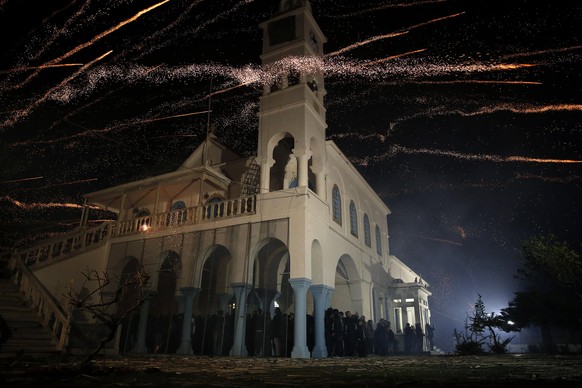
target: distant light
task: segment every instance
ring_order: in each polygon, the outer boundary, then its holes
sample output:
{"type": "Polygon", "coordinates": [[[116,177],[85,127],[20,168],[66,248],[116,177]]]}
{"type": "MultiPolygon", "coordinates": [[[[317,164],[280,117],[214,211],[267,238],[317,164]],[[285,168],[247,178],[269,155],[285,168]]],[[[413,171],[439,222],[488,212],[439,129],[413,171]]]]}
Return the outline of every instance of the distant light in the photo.
{"type": "Polygon", "coordinates": [[[512,321],[510,320],[506,322],[510,325],[514,325],[515,323],[512,321]]]}
{"type": "Polygon", "coordinates": [[[140,231],[144,232],[148,230],[149,228],[150,227],[146,224],[142,224],[140,227],[140,231]]]}

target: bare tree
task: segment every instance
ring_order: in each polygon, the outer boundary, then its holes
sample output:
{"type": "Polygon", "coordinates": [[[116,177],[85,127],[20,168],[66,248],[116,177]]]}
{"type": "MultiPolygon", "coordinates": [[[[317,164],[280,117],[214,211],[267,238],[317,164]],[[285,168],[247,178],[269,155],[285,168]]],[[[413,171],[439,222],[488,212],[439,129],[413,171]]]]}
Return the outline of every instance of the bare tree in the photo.
{"type": "Polygon", "coordinates": [[[145,292],[149,286],[149,274],[142,270],[127,274],[121,279],[112,280],[106,272],[100,273],[95,270],[90,270],[86,273],[83,273],[84,281],[80,291],[76,292],[70,288],[65,296],[69,304],[78,311],[87,313],[94,319],[100,322],[106,328],[106,332],[100,340],[95,350],[85,358],[81,364],[81,368],[88,366],[106,344],[114,339],[118,328],[125,318],[134,311],[140,309],[144,302],[145,292]],[[84,292],[82,290],[93,290],[84,292]]]}

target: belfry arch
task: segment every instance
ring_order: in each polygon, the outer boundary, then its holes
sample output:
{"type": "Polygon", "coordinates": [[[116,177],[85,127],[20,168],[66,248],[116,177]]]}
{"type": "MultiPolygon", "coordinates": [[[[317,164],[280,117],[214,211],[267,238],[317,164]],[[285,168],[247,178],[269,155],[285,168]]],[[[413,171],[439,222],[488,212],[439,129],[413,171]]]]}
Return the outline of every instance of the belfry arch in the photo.
{"type": "MultiPolygon", "coordinates": [[[[293,182],[291,175],[293,174],[292,165],[296,161],[292,153],[294,146],[294,139],[289,133],[283,133],[273,138],[270,143],[274,143],[271,155],[273,165],[270,167],[269,180],[269,191],[283,190],[289,188],[284,186],[286,179],[288,182],[288,186],[293,182]]],[[[295,179],[297,176],[296,167],[295,167],[295,179]]]]}

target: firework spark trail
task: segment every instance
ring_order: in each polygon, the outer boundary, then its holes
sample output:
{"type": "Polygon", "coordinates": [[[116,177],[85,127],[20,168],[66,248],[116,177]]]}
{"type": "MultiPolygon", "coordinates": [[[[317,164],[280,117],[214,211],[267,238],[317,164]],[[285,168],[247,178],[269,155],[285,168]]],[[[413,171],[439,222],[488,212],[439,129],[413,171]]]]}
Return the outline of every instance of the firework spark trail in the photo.
{"type": "Polygon", "coordinates": [[[66,64],[48,64],[36,66],[32,66],[20,67],[7,70],[0,70],[0,74],[5,74],[9,73],[22,72],[30,70],[39,70],[51,68],[66,67],[71,67],[82,66],[85,64],[81,63],[68,63],[66,64]]]}
{"type": "Polygon", "coordinates": [[[211,110],[208,110],[204,111],[195,112],[180,114],[158,118],[148,119],[142,120],[124,124],[118,125],[120,126],[113,127],[110,129],[115,129],[127,126],[153,122],[175,118],[187,117],[195,115],[205,114],[207,113],[211,113],[211,110]]]}
{"type": "Polygon", "coordinates": [[[74,110],[70,111],[63,117],[60,120],[56,121],[49,126],[48,129],[49,130],[53,129],[56,125],[59,125],[62,121],[66,121],[70,118],[92,106],[104,100],[110,96],[131,85],[141,79],[145,77],[160,67],[162,65],[159,65],[147,70],[140,75],[135,77],[127,83],[118,88],[109,90],[97,98],[92,100],[88,103],[74,110]]]}
{"type": "Polygon", "coordinates": [[[405,56],[415,54],[427,50],[426,48],[422,49],[411,51],[404,53],[394,55],[381,59],[366,63],[365,66],[369,66],[384,62],[395,59],[405,56]]]}
{"type": "Polygon", "coordinates": [[[395,4],[391,2],[387,4],[382,5],[355,12],[337,15],[331,17],[340,18],[351,17],[360,15],[372,12],[379,11],[392,8],[404,8],[429,4],[439,3],[448,1],[450,0],[422,0],[424,1],[419,1],[407,3],[397,3],[395,4]]]}
{"type": "MultiPolygon", "coordinates": [[[[59,57],[52,60],[47,63],[47,65],[50,65],[58,63],[67,58],[75,54],[83,49],[92,45],[103,38],[118,30],[124,26],[136,20],[145,14],[162,5],[170,1],[171,0],[164,0],[160,2],[140,11],[134,16],[119,23],[115,26],[97,35],[89,41],[85,43],[81,44],[77,46],[73,49],[59,57]]],[[[20,84],[15,87],[19,88],[23,86],[27,83],[41,71],[37,70],[36,72],[32,74],[24,81],[20,84]]]]}
{"type": "Polygon", "coordinates": [[[398,32],[375,36],[366,40],[358,42],[331,53],[327,53],[326,56],[335,56],[343,53],[379,40],[400,36],[408,33],[408,30],[403,32],[398,32]]]}
{"type": "MultiPolygon", "coordinates": [[[[157,31],[144,39],[138,44],[130,49],[132,51],[139,51],[140,55],[136,58],[141,58],[146,55],[164,46],[173,39],[166,39],[163,43],[153,44],[156,39],[160,36],[170,36],[170,31],[180,24],[180,22],[188,16],[192,9],[205,0],[196,0],[191,3],[187,8],[182,11],[177,19],[170,23],[162,29],[157,31]],[[148,47],[148,49],[144,51],[144,47],[148,47]]],[[[124,51],[120,53],[120,56],[123,56],[127,53],[124,51]]]]}
{"type": "Polygon", "coordinates": [[[57,203],[53,202],[43,203],[33,203],[27,204],[12,198],[13,197],[5,196],[0,198],[0,200],[8,202],[19,208],[29,210],[29,209],[46,208],[74,208],[78,209],[83,208],[83,205],[71,203],[57,203]]]}
{"type": "Polygon", "coordinates": [[[51,184],[45,185],[40,187],[30,188],[20,189],[16,191],[31,191],[45,189],[55,187],[65,186],[78,184],[82,183],[86,183],[93,182],[98,180],[98,178],[88,178],[90,179],[85,179],[81,180],[66,182],[51,184]]]}
{"type": "MultiPolygon", "coordinates": [[[[453,110],[449,109],[445,106],[434,107],[424,111],[404,117],[400,118],[391,124],[393,128],[406,121],[421,117],[427,117],[451,115],[459,115],[465,117],[469,117],[490,114],[497,112],[507,111],[520,114],[536,114],[549,112],[572,111],[582,111],[582,104],[561,104],[547,105],[535,107],[529,106],[518,106],[511,104],[500,104],[495,106],[488,106],[479,108],[471,112],[467,112],[459,110],[453,110]]],[[[426,81],[430,83],[432,81],[426,81]]],[[[445,81],[446,83],[450,81],[445,81]]]]}
{"type": "Polygon", "coordinates": [[[44,179],[44,177],[43,176],[39,176],[37,177],[33,177],[25,178],[14,180],[4,181],[0,182],[0,184],[16,183],[21,182],[29,181],[34,180],[44,179]]]}
{"type": "MultiPolygon", "coordinates": [[[[16,45],[19,46],[25,38],[27,41],[31,40],[31,36],[37,31],[39,27],[48,23],[52,19],[69,8],[73,6],[76,2],[76,0],[72,0],[71,2],[60,9],[55,11],[41,21],[38,27],[32,29],[26,36],[26,37],[21,39],[16,45]]],[[[28,60],[33,60],[37,58],[53,43],[55,39],[51,39],[50,41],[44,42],[40,50],[28,50],[30,51],[34,51],[35,53],[33,57],[28,58],[28,60]]],[[[56,34],[53,33],[54,38],[56,34]]],[[[2,5],[0,2],[0,6],[2,5]]]]}
{"type": "Polygon", "coordinates": [[[391,38],[400,36],[409,32],[410,30],[422,27],[423,26],[440,21],[459,16],[466,12],[462,12],[438,18],[436,18],[419,24],[404,28],[399,31],[387,34],[382,35],[378,35],[345,47],[341,49],[331,53],[326,54],[326,56],[335,56],[343,53],[379,40],[391,38]]]}
{"type": "Polygon", "coordinates": [[[514,179],[532,179],[541,180],[546,182],[559,183],[566,183],[564,184],[575,182],[582,181],[582,177],[575,175],[571,175],[564,177],[551,177],[528,174],[517,173],[514,179]]]}
{"type": "Polygon", "coordinates": [[[442,17],[433,19],[426,22],[420,23],[406,28],[401,30],[410,30],[422,27],[427,25],[433,23],[440,21],[445,20],[459,16],[464,14],[467,12],[461,12],[459,13],[458,13],[442,17]]]}
{"type": "Polygon", "coordinates": [[[61,83],[47,91],[40,99],[38,99],[25,108],[16,112],[8,119],[1,124],[0,125],[0,130],[4,127],[12,125],[18,121],[21,118],[27,115],[32,110],[39,105],[48,99],[50,95],[67,83],[74,79],[80,74],[84,72],[85,70],[111,53],[111,50],[101,56],[85,65],[75,73],[70,76],[61,82],[61,83]]]}
{"type": "MultiPolygon", "coordinates": [[[[69,32],[69,26],[74,25],[77,21],[84,13],[87,8],[91,5],[91,0],[89,0],[83,4],[79,10],[70,18],[68,19],[62,27],[52,33],[50,39],[43,42],[42,47],[28,60],[33,60],[38,59],[41,55],[45,53],[58,38],[62,36],[66,36],[69,32]]],[[[47,18],[42,21],[41,25],[45,24],[49,20],[57,14],[65,10],[71,6],[75,4],[76,0],[73,0],[72,2],[60,10],[52,14],[47,18]]]]}
{"type": "Polygon", "coordinates": [[[461,243],[449,240],[436,238],[420,236],[419,237],[423,239],[435,241],[439,242],[443,242],[449,244],[460,246],[463,246],[463,244],[461,243]]]}
{"type": "Polygon", "coordinates": [[[484,107],[472,112],[465,112],[457,110],[452,110],[441,114],[458,114],[462,116],[467,116],[467,117],[492,113],[500,111],[509,111],[515,113],[531,114],[548,112],[569,111],[582,111],[582,104],[561,104],[547,105],[536,107],[525,107],[506,104],[501,104],[497,106],[484,107]]]}
{"type": "MultiPolygon", "coordinates": [[[[67,85],[60,94],[52,93],[50,97],[58,97],[61,102],[65,102],[79,93],[87,94],[101,83],[113,78],[140,79],[144,77],[155,70],[158,77],[152,78],[155,82],[163,82],[173,79],[199,77],[203,75],[222,76],[235,80],[240,86],[256,83],[271,84],[280,74],[291,69],[306,73],[323,71],[330,76],[349,76],[354,75],[366,77],[370,79],[381,78],[392,75],[423,76],[431,76],[447,74],[458,72],[477,72],[518,69],[522,66],[531,66],[526,64],[520,65],[495,64],[489,65],[431,65],[402,61],[388,68],[375,66],[370,66],[372,62],[348,60],[344,58],[331,58],[324,60],[318,57],[290,57],[282,60],[265,68],[249,65],[239,68],[217,64],[191,65],[172,68],[157,69],[161,67],[147,68],[139,66],[128,69],[123,67],[108,67],[93,71],[90,76],[91,82],[78,89],[74,89],[74,85],[67,85]]],[[[506,83],[525,83],[525,81],[506,81],[506,83]]],[[[480,82],[478,81],[442,81],[446,82],[480,82]]],[[[393,56],[379,61],[383,61],[397,57],[393,56]]],[[[414,53],[414,52],[397,55],[401,56],[414,53]]],[[[490,81],[503,83],[505,81],[490,81]]]]}
{"type": "Polygon", "coordinates": [[[532,56],[549,54],[560,53],[582,49],[582,45],[577,45],[579,46],[574,46],[561,48],[541,50],[531,52],[517,53],[505,55],[501,57],[502,60],[523,57],[528,57],[532,56]]]}
{"type": "MultiPolygon", "coordinates": [[[[149,54],[158,49],[165,46],[167,43],[177,39],[183,36],[196,36],[200,31],[204,30],[207,26],[212,24],[224,17],[228,16],[237,10],[242,6],[251,3],[255,0],[243,0],[236,4],[230,9],[217,15],[213,18],[199,24],[193,31],[189,31],[179,34],[175,35],[156,45],[149,44],[148,50],[142,52],[140,57],[149,54]]],[[[191,6],[187,12],[196,5],[201,1],[198,1],[191,6]]],[[[172,23],[169,27],[176,23],[178,23],[180,19],[179,19],[172,23]]],[[[152,36],[151,40],[152,40],[158,35],[157,33],[152,36]]]]}
{"type": "Polygon", "coordinates": [[[46,140],[31,140],[20,142],[12,143],[11,146],[22,146],[46,144],[51,144],[64,141],[71,141],[71,140],[88,136],[101,135],[118,129],[136,125],[154,122],[176,118],[186,117],[208,113],[211,111],[205,110],[207,111],[202,111],[180,114],[150,119],[134,120],[120,124],[100,129],[89,129],[75,123],[71,123],[73,124],[85,130],[85,131],[76,134],[54,139],[46,140]]]}
{"type": "Polygon", "coordinates": [[[422,154],[427,154],[437,156],[447,156],[459,159],[484,161],[488,161],[500,163],[513,162],[545,163],[575,164],[582,163],[582,160],[556,159],[535,158],[519,156],[503,156],[487,154],[470,154],[436,149],[418,148],[410,148],[399,145],[395,145],[391,147],[391,153],[422,154]]]}
{"type": "Polygon", "coordinates": [[[485,80],[460,80],[438,81],[423,81],[412,80],[408,81],[404,81],[401,83],[426,84],[436,85],[459,84],[490,84],[513,85],[542,85],[542,82],[534,81],[507,81],[485,80]]]}

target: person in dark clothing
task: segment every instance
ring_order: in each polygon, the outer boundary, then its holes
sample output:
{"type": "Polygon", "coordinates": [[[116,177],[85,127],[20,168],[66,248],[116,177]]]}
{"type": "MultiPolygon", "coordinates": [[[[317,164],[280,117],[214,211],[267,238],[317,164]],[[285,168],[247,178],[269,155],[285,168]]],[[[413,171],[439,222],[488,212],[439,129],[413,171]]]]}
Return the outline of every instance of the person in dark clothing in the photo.
{"type": "Polygon", "coordinates": [[[275,313],[272,320],[272,335],[274,351],[274,356],[277,357],[285,356],[284,344],[286,339],[286,329],[287,319],[286,315],[282,313],[280,307],[275,307],[275,313]]]}
{"type": "Polygon", "coordinates": [[[307,346],[310,353],[313,351],[315,344],[315,323],[314,318],[312,315],[308,314],[306,316],[306,336],[307,346]]]}
{"type": "Polygon", "coordinates": [[[372,320],[368,320],[365,327],[366,343],[366,353],[369,354],[375,354],[374,341],[374,325],[372,320]]]}
{"type": "Polygon", "coordinates": [[[333,344],[334,342],[332,356],[335,357],[342,357],[344,354],[343,339],[344,341],[344,328],[343,319],[340,315],[338,310],[334,309],[333,313],[334,313],[333,317],[332,328],[333,344]]]}
{"type": "Polygon", "coordinates": [[[327,356],[330,357],[332,356],[334,346],[333,335],[333,329],[332,331],[334,317],[333,308],[329,307],[325,313],[324,321],[325,339],[327,352],[327,356]]]}
{"type": "Polygon", "coordinates": [[[374,338],[376,353],[378,355],[383,356],[387,355],[387,339],[386,322],[384,318],[381,318],[376,327],[374,334],[374,338]]]}
{"type": "Polygon", "coordinates": [[[271,356],[270,345],[270,325],[271,321],[269,316],[263,313],[262,309],[258,309],[257,313],[253,319],[252,325],[254,332],[254,356],[271,356]]]}
{"type": "Polygon", "coordinates": [[[212,318],[212,328],[213,350],[213,355],[221,355],[222,353],[225,334],[225,320],[224,313],[221,309],[218,313],[214,314],[212,318]]]}
{"type": "Polygon", "coordinates": [[[424,351],[424,334],[421,326],[420,323],[416,323],[415,326],[415,351],[419,353],[424,351]]]}
{"type": "Polygon", "coordinates": [[[434,347],[434,333],[435,327],[428,323],[426,323],[425,327],[425,331],[428,344],[429,351],[432,351],[434,347]]]}
{"type": "Polygon", "coordinates": [[[8,325],[2,316],[0,314],[0,349],[2,344],[6,343],[7,340],[12,337],[12,333],[8,325]]]}
{"type": "Polygon", "coordinates": [[[291,357],[291,355],[294,345],[294,315],[293,313],[289,313],[287,323],[288,321],[287,328],[287,343],[286,347],[287,351],[287,357],[291,357]]]}
{"type": "Polygon", "coordinates": [[[345,332],[344,343],[345,355],[349,357],[354,356],[355,352],[356,342],[357,316],[355,318],[350,311],[346,311],[344,321],[345,332]]]}
{"type": "Polygon", "coordinates": [[[404,329],[404,349],[406,353],[410,353],[413,351],[415,332],[414,334],[414,330],[411,326],[410,323],[406,323],[406,325],[404,329]]]}
{"type": "Polygon", "coordinates": [[[387,333],[387,353],[390,354],[396,353],[397,349],[397,344],[396,340],[395,335],[390,326],[388,324],[387,333]]]}
{"type": "Polygon", "coordinates": [[[249,356],[255,356],[254,345],[254,329],[253,325],[255,321],[255,317],[258,311],[254,310],[251,314],[247,314],[246,320],[245,343],[248,355],[249,356]]]}
{"type": "Polygon", "coordinates": [[[356,330],[356,354],[361,357],[367,356],[366,328],[366,324],[365,317],[363,316],[358,320],[356,330]]]}

